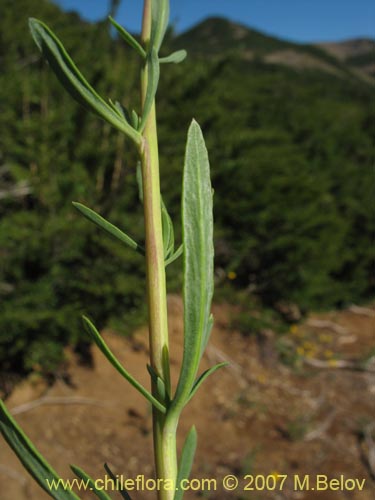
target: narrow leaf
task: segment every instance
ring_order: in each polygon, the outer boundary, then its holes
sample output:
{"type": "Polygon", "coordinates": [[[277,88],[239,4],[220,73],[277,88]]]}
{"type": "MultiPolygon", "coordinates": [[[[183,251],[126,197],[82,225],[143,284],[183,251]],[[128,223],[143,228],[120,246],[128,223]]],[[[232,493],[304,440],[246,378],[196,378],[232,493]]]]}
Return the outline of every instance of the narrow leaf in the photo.
{"type": "MultiPolygon", "coordinates": [[[[105,469],[108,474],[113,481],[117,484],[117,479],[114,473],[112,472],[107,463],[105,463],[104,466],[105,469]]],[[[127,491],[123,488],[117,490],[124,500],[132,500],[130,496],[127,491]]]]}
{"type": "Polygon", "coordinates": [[[152,0],[152,9],[151,36],[150,43],[151,47],[155,49],[158,54],[158,52],[162,43],[168,26],[169,18],[169,0],[152,0]]]}
{"type": "Polygon", "coordinates": [[[161,63],[172,63],[177,64],[182,62],[187,57],[187,53],[186,50],[179,50],[174,52],[168,56],[159,59],[160,64],[161,63]]]}
{"type": "Polygon", "coordinates": [[[174,233],[173,224],[170,216],[165,205],[162,199],[161,205],[162,223],[163,239],[164,255],[165,259],[169,258],[173,254],[174,248],[174,233]]]}
{"type": "Polygon", "coordinates": [[[135,388],[152,404],[160,411],[164,414],[166,410],[165,407],[155,398],[137,381],[133,378],[130,374],[121,364],[108,347],[96,328],[90,320],[85,316],[83,316],[83,320],[84,324],[86,330],[98,347],[102,352],[108,360],[121,375],[135,388]]]}
{"type": "Polygon", "coordinates": [[[114,104],[110,98],[110,103],[113,108],[119,115],[119,116],[132,126],[132,120],[130,115],[126,107],[122,105],[119,101],[115,101],[115,103],[114,104]]]}
{"type": "Polygon", "coordinates": [[[212,313],[209,317],[203,337],[201,346],[201,350],[200,357],[202,357],[208,343],[209,339],[212,329],[214,323],[214,319],[212,313]]]}
{"type": "Polygon", "coordinates": [[[111,108],[118,114],[121,119],[123,119],[129,123],[129,121],[126,114],[124,110],[118,101],[117,101],[114,103],[109,97],[108,101],[110,105],[111,108]]]}
{"type": "Polygon", "coordinates": [[[184,342],[183,361],[175,398],[175,405],[183,405],[193,386],[200,360],[203,345],[209,322],[211,303],[213,292],[213,260],[214,256],[213,241],[213,208],[208,156],[201,130],[198,124],[193,120],[188,133],[183,179],[182,206],[182,218],[184,277],[183,291],[184,303],[184,342]]]}
{"type": "Polygon", "coordinates": [[[208,369],[200,375],[200,376],[196,381],[191,391],[189,396],[189,400],[193,397],[199,388],[202,384],[209,376],[222,367],[229,365],[229,363],[227,362],[222,362],[208,369]]]}
{"type": "Polygon", "coordinates": [[[66,89],[79,103],[95,113],[121,131],[128,135],[136,144],[140,144],[142,139],[139,133],[130,126],[119,114],[114,111],[86,80],[66,51],[63,45],[53,32],[49,29],[47,25],[37,19],[31,18],[29,22],[31,33],[35,42],[45,58],[46,58],[57,77],[66,89]]]}
{"type": "Polygon", "coordinates": [[[170,366],[170,362],[169,349],[167,345],[164,345],[162,349],[162,367],[164,375],[164,381],[168,398],[168,405],[169,403],[172,390],[171,389],[171,381],[170,366]]]}
{"type": "Polygon", "coordinates": [[[160,72],[160,68],[158,56],[155,48],[151,48],[151,50],[147,57],[147,75],[148,73],[147,82],[147,89],[145,99],[143,106],[141,121],[139,128],[139,131],[142,132],[147,122],[148,117],[153,105],[158,85],[160,72]]]}
{"type": "Polygon", "coordinates": [[[176,251],[169,258],[165,260],[165,265],[166,267],[173,262],[182,255],[183,251],[183,245],[180,245],[176,251]]]}
{"type": "Polygon", "coordinates": [[[133,128],[138,129],[140,121],[139,117],[135,110],[132,110],[131,115],[131,121],[133,128]]]}
{"type": "Polygon", "coordinates": [[[72,202],[73,206],[86,218],[92,222],[103,230],[107,233],[129,246],[143,255],[145,254],[144,248],[137,243],[117,227],[112,224],[105,219],[94,211],[82,204],[77,202],[72,202]]]}
{"type": "Polygon", "coordinates": [[[182,500],[183,496],[185,492],[180,486],[182,481],[189,479],[196,449],[197,445],[197,434],[195,426],[192,426],[187,436],[182,450],[181,455],[178,471],[175,496],[174,495],[174,500],[182,500]]]}
{"type": "Polygon", "coordinates": [[[0,430],[3,436],[15,453],[23,465],[26,469],[41,487],[49,495],[56,500],[80,500],[71,490],[64,490],[62,486],[57,486],[58,482],[62,480],[54,470],[37,450],[21,429],[8,411],[2,400],[0,398],[0,430]],[[52,485],[57,485],[55,489],[52,485]]]}
{"type": "Polygon", "coordinates": [[[143,203],[143,184],[142,171],[141,162],[139,161],[137,162],[136,173],[136,178],[138,186],[138,195],[141,202],[143,203]]]}
{"type": "Polygon", "coordinates": [[[73,472],[78,478],[83,480],[85,483],[96,496],[101,500],[111,500],[111,496],[107,495],[105,491],[96,487],[96,481],[93,479],[79,467],[72,465],[70,467],[73,472]]]}
{"type": "Polygon", "coordinates": [[[110,16],[108,18],[112,25],[113,25],[120,35],[125,41],[129,45],[137,51],[141,57],[145,59],[146,57],[146,52],[137,40],[110,16]]]}
{"type": "Polygon", "coordinates": [[[167,395],[169,400],[169,396],[167,393],[166,386],[163,380],[158,376],[154,370],[151,365],[147,364],[147,369],[150,375],[153,382],[156,386],[158,393],[159,399],[162,403],[162,404],[166,402],[167,401],[167,395]]]}

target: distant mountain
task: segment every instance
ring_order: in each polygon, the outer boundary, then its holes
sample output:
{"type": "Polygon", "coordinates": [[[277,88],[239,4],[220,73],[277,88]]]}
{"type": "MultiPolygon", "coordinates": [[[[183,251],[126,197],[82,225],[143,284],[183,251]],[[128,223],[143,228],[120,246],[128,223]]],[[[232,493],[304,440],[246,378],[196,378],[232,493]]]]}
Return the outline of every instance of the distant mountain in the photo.
{"type": "Polygon", "coordinates": [[[343,77],[350,76],[375,83],[375,40],[349,40],[345,42],[313,44],[299,44],[279,39],[223,18],[213,17],[205,20],[177,37],[174,42],[175,48],[186,48],[193,56],[212,57],[232,54],[247,60],[259,60],[265,63],[283,65],[298,69],[313,69],[343,77]]]}
{"type": "Polygon", "coordinates": [[[316,44],[321,48],[336,58],[346,63],[351,66],[361,70],[370,75],[375,76],[375,40],[369,39],[352,39],[341,42],[329,42],[316,44]]]}

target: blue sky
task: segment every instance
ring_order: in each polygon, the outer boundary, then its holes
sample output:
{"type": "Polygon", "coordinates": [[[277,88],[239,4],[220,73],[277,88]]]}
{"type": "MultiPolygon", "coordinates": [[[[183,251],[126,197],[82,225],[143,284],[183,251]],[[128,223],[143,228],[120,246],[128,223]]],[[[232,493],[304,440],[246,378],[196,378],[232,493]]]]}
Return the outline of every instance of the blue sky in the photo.
{"type": "MultiPolygon", "coordinates": [[[[171,19],[179,33],[209,16],[220,15],[275,36],[286,39],[302,42],[340,40],[348,38],[363,37],[375,38],[375,0],[171,0],[171,19]]],[[[77,10],[86,20],[96,20],[105,16],[108,10],[109,0],[54,0],[66,10],[77,10]]],[[[133,32],[139,31],[143,0],[122,0],[121,6],[116,17],[127,29],[133,32]]]]}

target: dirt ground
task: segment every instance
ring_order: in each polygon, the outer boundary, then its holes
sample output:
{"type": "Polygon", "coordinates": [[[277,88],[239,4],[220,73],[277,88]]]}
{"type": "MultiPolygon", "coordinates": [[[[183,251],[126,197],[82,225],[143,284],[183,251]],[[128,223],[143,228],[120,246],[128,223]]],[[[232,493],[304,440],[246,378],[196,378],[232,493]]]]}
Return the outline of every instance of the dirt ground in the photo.
{"type": "MultiPolygon", "coordinates": [[[[278,341],[269,331],[262,337],[246,336],[230,329],[230,319],[233,312],[229,306],[214,306],[215,325],[210,343],[202,364],[202,370],[219,361],[228,360],[230,365],[207,380],[183,414],[180,425],[179,446],[193,423],[198,429],[198,446],[192,479],[216,479],[199,491],[186,493],[185,498],[276,500],[370,500],[375,498],[375,317],[370,309],[357,309],[312,316],[301,325],[292,327],[285,344],[296,356],[291,366],[280,363],[278,341]],[[240,481],[235,491],[225,491],[222,480],[228,475],[233,475],[240,481]],[[328,481],[336,479],[344,483],[331,482],[328,490],[317,490],[317,486],[325,488],[325,475],[328,481]],[[309,491],[303,481],[309,476],[309,491]]],[[[140,395],[116,372],[95,347],[93,369],[83,366],[68,351],[71,386],[59,380],[50,388],[34,377],[19,384],[8,399],[7,404],[26,433],[64,479],[74,478],[68,464],[79,465],[94,478],[104,478],[103,464],[107,461],[115,474],[134,479],[141,474],[147,479],[153,477],[151,410],[140,395]]],[[[48,497],[29,477],[4,441],[0,437],[0,500],[42,500],[48,497]]],[[[145,366],[148,361],[147,330],[138,330],[132,339],[125,339],[112,332],[103,332],[107,342],[123,364],[142,383],[147,386],[150,380],[145,366]]],[[[181,357],[182,339],[182,304],[179,297],[171,296],[169,300],[172,371],[172,378],[176,380],[181,357]]],[[[133,499],[155,498],[155,492],[139,491],[131,495],[133,499]]],[[[92,493],[80,491],[79,496],[84,499],[96,498],[92,493]]],[[[121,498],[117,493],[107,492],[115,498],[121,498]]]]}

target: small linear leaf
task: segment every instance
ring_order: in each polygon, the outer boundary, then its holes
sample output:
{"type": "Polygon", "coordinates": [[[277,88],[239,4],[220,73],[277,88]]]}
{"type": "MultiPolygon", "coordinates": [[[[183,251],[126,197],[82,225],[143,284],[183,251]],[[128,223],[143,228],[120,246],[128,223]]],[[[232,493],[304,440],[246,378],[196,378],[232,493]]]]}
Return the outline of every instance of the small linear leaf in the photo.
{"type": "Polygon", "coordinates": [[[86,316],[82,316],[84,324],[86,330],[98,347],[108,360],[121,375],[136,389],[152,404],[161,412],[165,414],[166,408],[155,398],[137,381],[130,374],[121,364],[108,347],[96,328],[92,322],[86,316]]]}
{"type": "Polygon", "coordinates": [[[111,108],[118,114],[121,119],[123,119],[129,123],[129,122],[126,110],[124,110],[119,102],[117,100],[115,103],[109,98],[108,100],[111,108]]]}
{"type": "Polygon", "coordinates": [[[141,202],[143,203],[143,184],[142,171],[141,162],[139,161],[137,162],[136,171],[136,177],[138,188],[138,195],[141,202]]]}
{"type": "Polygon", "coordinates": [[[165,261],[165,267],[166,267],[172,263],[183,254],[183,245],[180,245],[176,251],[167,259],[165,261]]]}
{"type": "Polygon", "coordinates": [[[191,471],[192,466],[197,445],[197,434],[195,426],[192,426],[186,438],[181,454],[177,477],[176,488],[176,492],[173,500],[182,500],[184,491],[180,486],[182,481],[189,478],[191,471]]]}
{"type": "Polygon", "coordinates": [[[151,47],[155,49],[157,54],[162,44],[168,26],[169,16],[169,0],[152,0],[152,7],[151,36],[150,43],[151,47]]]}
{"type": "Polygon", "coordinates": [[[168,398],[168,403],[170,402],[170,398],[172,390],[171,389],[171,382],[170,365],[170,361],[169,350],[167,345],[164,345],[162,349],[162,369],[165,377],[164,381],[168,398]]]}
{"type": "Polygon", "coordinates": [[[183,292],[184,302],[184,342],[183,359],[179,381],[177,386],[174,405],[182,406],[189,396],[195,380],[208,327],[213,291],[213,261],[214,257],[213,238],[213,207],[208,155],[201,130],[198,124],[193,120],[188,133],[183,179],[182,200],[182,221],[184,276],[183,292]]]}
{"type": "Polygon", "coordinates": [[[214,319],[212,313],[209,317],[204,334],[202,340],[201,348],[201,352],[200,357],[202,357],[208,343],[209,339],[212,329],[214,323],[214,319]]]}
{"type": "Polygon", "coordinates": [[[166,386],[163,380],[158,376],[154,370],[151,365],[147,364],[147,369],[153,382],[156,386],[158,392],[159,400],[163,403],[167,402],[166,401],[168,397],[169,400],[169,395],[168,395],[166,386]]]}
{"type": "Polygon", "coordinates": [[[15,453],[23,465],[44,491],[56,500],[79,500],[79,497],[71,491],[62,489],[64,488],[58,483],[61,479],[54,470],[37,450],[21,429],[8,411],[2,400],[0,398],[0,430],[3,436],[15,453]],[[56,484],[56,489],[52,488],[52,484],[56,484]]]}
{"type": "Polygon", "coordinates": [[[132,110],[131,115],[131,123],[133,127],[133,128],[138,129],[140,121],[139,117],[135,110],[132,110]]]}
{"type": "Polygon", "coordinates": [[[229,365],[229,363],[227,362],[222,362],[208,369],[204,372],[199,377],[194,384],[189,396],[189,400],[193,397],[199,388],[202,384],[209,376],[222,367],[229,365]]]}
{"type": "Polygon", "coordinates": [[[186,50],[179,50],[174,52],[168,56],[160,58],[159,61],[161,63],[172,63],[177,64],[182,62],[187,57],[187,53],[186,50]]]}
{"type": "MultiPolygon", "coordinates": [[[[117,478],[110,468],[107,463],[104,463],[104,468],[110,477],[115,483],[116,484],[118,483],[118,479],[117,478]]],[[[130,496],[127,491],[123,488],[117,490],[124,500],[132,500],[130,496]]]]}
{"type": "Polygon", "coordinates": [[[148,117],[153,105],[158,85],[160,73],[160,68],[158,56],[155,48],[152,48],[147,57],[147,66],[148,70],[147,85],[147,89],[144,103],[142,113],[141,122],[139,127],[139,131],[142,132],[146,125],[148,117]]]}
{"type": "Polygon", "coordinates": [[[112,500],[110,496],[105,493],[105,491],[96,487],[96,481],[92,479],[89,475],[80,468],[76,466],[72,465],[70,465],[70,467],[74,474],[80,479],[84,480],[87,485],[94,494],[101,500],[112,500]]]}
{"type": "Polygon", "coordinates": [[[146,52],[137,40],[118,23],[110,16],[108,18],[110,22],[118,32],[120,35],[125,41],[129,45],[137,51],[141,57],[145,59],[146,57],[146,52]]]}
{"type": "Polygon", "coordinates": [[[116,100],[114,104],[110,98],[109,100],[110,104],[113,108],[119,115],[119,116],[132,126],[132,120],[130,115],[126,107],[122,105],[119,101],[116,100]]]}
{"type": "Polygon", "coordinates": [[[165,205],[162,199],[161,205],[162,223],[163,239],[164,255],[165,259],[169,258],[173,254],[174,248],[174,233],[173,224],[170,216],[165,205]]]}
{"type": "Polygon", "coordinates": [[[134,240],[94,211],[82,204],[77,202],[72,202],[73,206],[86,218],[92,222],[103,230],[107,233],[116,238],[130,247],[143,255],[145,254],[144,248],[134,241],[134,240]]]}
{"type": "Polygon", "coordinates": [[[61,42],[45,23],[31,17],[29,20],[30,31],[35,42],[45,58],[46,58],[59,80],[68,92],[81,104],[130,137],[135,143],[139,145],[142,139],[140,134],[134,129],[109,105],[104,100],[87,81],[78,69],[61,42]]]}

